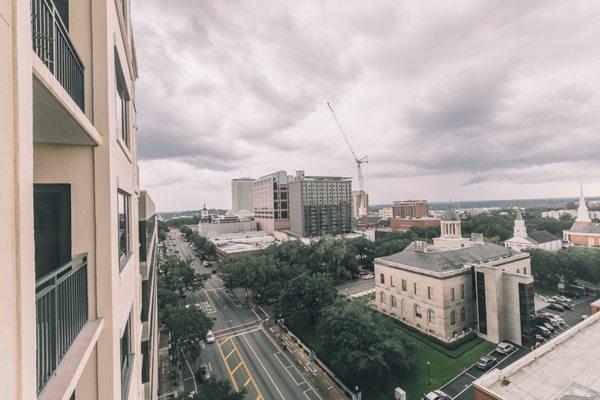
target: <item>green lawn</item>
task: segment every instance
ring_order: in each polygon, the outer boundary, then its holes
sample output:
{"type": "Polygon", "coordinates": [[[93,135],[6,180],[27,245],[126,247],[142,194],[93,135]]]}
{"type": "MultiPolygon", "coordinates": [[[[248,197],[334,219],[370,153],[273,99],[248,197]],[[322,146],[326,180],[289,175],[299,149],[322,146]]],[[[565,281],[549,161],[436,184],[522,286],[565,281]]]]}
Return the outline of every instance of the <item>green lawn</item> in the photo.
{"type": "Polygon", "coordinates": [[[355,298],[354,300],[356,300],[362,302],[366,304],[373,300],[375,300],[376,294],[375,296],[375,292],[373,292],[355,298]]]}
{"type": "MultiPolygon", "coordinates": [[[[452,358],[428,344],[427,339],[422,340],[416,338],[415,334],[408,334],[403,328],[388,320],[390,330],[396,333],[414,346],[414,351],[411,357],[417,366],[408,374],[393,377],[388,384],[375,386],[371,388],[363,388],[363,399],[368,400],[393,400],[394,387],[400,387],[407,392],[409,400],[416,400],[430,389],[436,389],[442,386],[474,363],[480,356],[489,352],[495,345],[480,338],[473,339],[475,343],[469,342],[456,349],[456,353],[461,353],[461,348],[469,349],[456,358],[452,358]],[[428,384],[428,372],[427,361],[430,361],[431,385],[428,384]]],[[[303,327],[302,331],[296,331],[303,341],[318,354],[322,354],[322,341],[314,328],[303,327]]],[[[326,364],[328,360],[322,359],[326,364]]]]}

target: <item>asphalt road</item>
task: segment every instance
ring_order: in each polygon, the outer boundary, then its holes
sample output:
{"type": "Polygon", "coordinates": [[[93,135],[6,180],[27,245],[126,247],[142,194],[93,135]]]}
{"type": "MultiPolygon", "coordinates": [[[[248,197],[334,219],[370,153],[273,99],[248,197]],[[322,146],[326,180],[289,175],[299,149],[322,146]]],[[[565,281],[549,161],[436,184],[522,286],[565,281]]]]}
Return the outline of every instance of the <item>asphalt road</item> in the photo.
{"type": "MultiPolygon", "coordinates": [[[[268,311],[259,307],[250,307],[241,303],[224,287],[221,279],[212,273],[203,290],[187,295],[184,305],[202,308],[214,321],[213,331],[216,338],[216,343],[202,343],[203,349],[199,359],[189,362],[188,368],[184,372],[184,387],[190,391],[202,383],[193,377],[191,371],[196,372],[201,365],[205,364],[213,377],[220,379],[229,379],[236,388],[246,387],[248,391],[246,399],[284,400],[301,399],[316,400],[320,398],[304,377],[307,371],[293,363],[291,357],[276,344],[261,325],[261,321],[268,317],[268,311]]],[[[172,230],[169,234],[167,242],[167,250],[183,257],[192,257],[194,267],[198,273],[210,273],[210,268],[205,268],[178,231],[172,230]]]]}

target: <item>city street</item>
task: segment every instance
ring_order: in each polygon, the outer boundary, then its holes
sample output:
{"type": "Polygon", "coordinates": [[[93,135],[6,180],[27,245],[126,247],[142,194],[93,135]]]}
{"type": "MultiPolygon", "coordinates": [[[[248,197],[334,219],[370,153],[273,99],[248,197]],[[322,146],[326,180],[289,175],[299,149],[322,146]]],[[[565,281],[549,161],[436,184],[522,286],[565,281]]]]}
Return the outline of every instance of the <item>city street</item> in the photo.
{"type": "Polygon", "coordinates": [[[167,250],[170,254],[176,250],[179,256],[193,258],[193,266],[198,273],[207,273],[212,275],[201,291],[188,295],[185,300],[185,306],[201,307],[214,321],[213,333],[215,333],[216,343],[202,343],[203,349],[199,360],[190,361],[184,375],[184,388],[190,391],[200,384],[193,375],[202,364],[206,364],[212,377],[230,380],[236,389],[246,387],[248,391],[246,399],[250,400],[269,399],[302,399],[315,400],[320,398],[305,377],[307,371],[298,367],[263,328],[260,322],[268,317],[268,312],[260,307],[247,306],[238,301],[233,294],[223,287],[223,281],[211,273],[211,269],[203,266],[190,247],[177,230],[171,230],[167,240],[167,250]]]}

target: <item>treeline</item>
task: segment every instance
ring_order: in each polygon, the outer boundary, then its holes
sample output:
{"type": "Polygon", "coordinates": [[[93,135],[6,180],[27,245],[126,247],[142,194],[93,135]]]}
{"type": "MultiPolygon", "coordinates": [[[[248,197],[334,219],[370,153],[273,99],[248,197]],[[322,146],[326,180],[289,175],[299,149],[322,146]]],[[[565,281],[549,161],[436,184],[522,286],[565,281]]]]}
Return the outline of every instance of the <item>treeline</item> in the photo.
{"type": "Polygon", "coordinates": [[[592,248],[573,248],[575,247],[553,252],[549,252],[538,249],[532,249],[528,250],[531,256],[531,264],[536,284],[551,287],[556,287],[558,283],[574,284],[579,279],[596,284],[600,284],[600,249],[592,248]]]}
{"type": "MultiPolygon", "coordinates": [[[[487,239],[498,243],[508,239],[513,236],[515,214],[511,209],[509,214],[501,214],[497,212],[487,214],[469,215],[462,218],[461,224],[463,234],[468,235],[472,233],[482,233],[487,239]]],[[[562,238],[562,231],[569,228],[574,220],[568,217],[564,217],[559,220],[551,218],[541,218],[539,211],[528,211],[523,215],[528,232],[532,232],[545,230],[562,238]]]]}
{"type": "Polygon", "coordinates": [[[197,250],[201,253],[204,258],[213,259],[217,254],[217,250],[214,244],[204,237],[193,231],[189,226],[184,224],[180,226],[180,230],[185,237],[187,241],[195,246],[197,250]]]}

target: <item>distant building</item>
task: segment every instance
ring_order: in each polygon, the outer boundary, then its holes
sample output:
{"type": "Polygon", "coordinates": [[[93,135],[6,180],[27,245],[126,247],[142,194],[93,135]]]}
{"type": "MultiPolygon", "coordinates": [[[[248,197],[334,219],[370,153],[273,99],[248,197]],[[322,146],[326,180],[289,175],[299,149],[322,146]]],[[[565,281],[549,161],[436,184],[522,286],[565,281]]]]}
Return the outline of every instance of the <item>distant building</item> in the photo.
{"type": "Polygon", "coordinates": [[[499,369],[493,369],[474,381],[472,398],[479,400],[528,400],[532,399],[591,400],[600,398],[600,369],[597,364],[600,357],[600,315],[597,311],[600,304],[597,302],[592,304],[592,315],[585,320],[576,324],[547,343],[514,362],[499,369]]]}
{"type": "Polygon", "coordinates": [[[505,246],[516,251],[522,251],[529,248],[536,248],[554,252],[560,250],[562,247],[562,240],[558,237],[547,231],[542,231],[534,232],[529,235],[527,233],[526,226],[519,209],[517,209],[516,217],[514,223],[514,228],[513,237],[512,237],[504,242],[505,246]]]}
{"type": "Polygon", "coordinates": [[[383,208],[378,211],[378,216],[382,218],[392,218],[393,216],[393,209],[390,207],[385,207],[387,208],[383,208]]]}
{"type": "Polygon", "coordinates": [[[259,252],[263,250],[267,247],[275,243],[275,238],[262,231],[247,231],[249,232],[225,233],[216,235],[210,237],[210,241],[216,246],[218,256],[222,259],[228,259],[234,256],[245,253],[259,252]]]}
{"type": "Polygon", "coordinates": [[[363,191],[359,190],[357,191],[352,191],[352,215],[354,218],[358,218],[360,209],[362,203],[364,207],[364,215],[369,215],[369,201],[368,194],[363,191]]]}
{"type": "Polygon", "coordinates": [[[287,171],[279,171],[264,176],[258,179],[254,183],[254,206],[255,220],[257,221],[259,229],[266,231],[268,234],[272,234],[276,230],[285,229],[289,228],[287,177],[287,171]]]}
{"type": "Polygon", "coordinates": [[[390,226],[393,230],[398,230],[407,231],[414,227],[423,228],[439,228],[441,219],[432,217],[423,217],[419,218],[391,218],[389,222],[390,226]]]}
{"type": "Polygon", "coordinates": [[[246,177],[242,178],[234,179],[231,181],[232,197],[232,210],[235,214],[243,210],[254,211],[254,185],[255,179],[251,178],[246,177]]]}
{"type": "Polygon", "coordinates": [[[428,203],[426,200],[408,200],[404,201],[394,201],[392,206],[394,218],[416,218],[425,217],[429,216],[429,212],[428,203]]]}
{"type": "MultiPolygon", "coordinates": [[[[578,215],[578,210],[553,210],[551,211],[542,212],[541,215],[542,217],[547,218],[559,219],[564,216],[567,216],[575,219],[578,215]]],[[[589,211],[588,214],[591,219],[600,219],[600,211],[589,211]]]]}
{"type": "Polygon", "coordinates": [[[580,190],[580,197],[578,210],[576,219],[569,230],[562,231],[564,240],[574,245],[589,247],[600,246],[600,223],[596,223],[592,222],[586,205],[585,198],[583,194],[583,190],[581,185],[580,190]]]}
{"type": "Polygon", "coordinates": [[[200,221],[209,219],[210,216],[209,211],[206,207],[206,204],[203,204],[203,208],[201,209],[199,214],[200,220],[200,221]]]}
{"type": "Polygon", "coordinates": [[[200,222],[198,225],[198,233],[204,237],[211,238],[222,234],[235,233],[250,232],[257,231],[257,222],[253,220],[241,220],[236,216],[232,218],[228,218],[214,219],[210,222],[200,222]]]}
{"type": "Polygon", "coordinates": [[[441,236],[434,239],[433,245],[418,241],[414,242],[401,252],[388,256],[375,259],[376,303],[379,310],[445,342],[451,342],[472,331],[491,342],[506,340],[526,346],[535,343],[534,324],[533,277],[531,273],[530,258],[527,253],[520,253],[492,243],[484,243],[482,235],[474,234],[471,240],[461,237],[460,219],[449,209],[441,223],[441,236]]]}
{"type": "Polygon", "coordinates": [[[307,237],[346,233],[352,231],[351,204],[351,178],[323,176],[305,176],[303,171],[298,171],[295,178],[289,183],[290,205],[290,230],[298,235],[307,237]]]}

